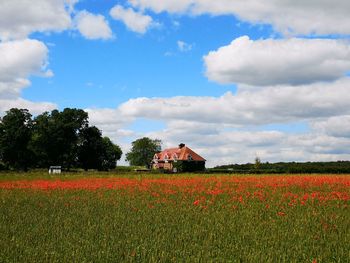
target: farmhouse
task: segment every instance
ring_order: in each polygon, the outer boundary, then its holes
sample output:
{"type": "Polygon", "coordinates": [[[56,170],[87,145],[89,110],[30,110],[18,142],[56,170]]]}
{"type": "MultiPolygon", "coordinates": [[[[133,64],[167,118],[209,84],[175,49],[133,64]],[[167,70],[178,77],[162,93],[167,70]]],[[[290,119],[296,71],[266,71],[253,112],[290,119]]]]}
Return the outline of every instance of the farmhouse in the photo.
{"type": "Polygon", "coordinates": [[[152,161],[152,169],[162,169],[175,172],[186,172],[201,171],[205,169],[205,159],[196,153],[188,147],[185,144],[181,143],[178,148],[174,148],[166,149],[159,153],[156,153],[152,161]]]}

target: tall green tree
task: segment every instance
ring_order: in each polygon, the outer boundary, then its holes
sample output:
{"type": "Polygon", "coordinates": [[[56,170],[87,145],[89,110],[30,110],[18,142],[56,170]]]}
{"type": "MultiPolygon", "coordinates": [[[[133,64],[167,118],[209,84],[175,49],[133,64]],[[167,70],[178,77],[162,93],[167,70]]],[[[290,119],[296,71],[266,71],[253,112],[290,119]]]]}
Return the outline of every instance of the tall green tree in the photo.
{"type": "Polygon", "coordinates": [[[33,155],[29,147],[29,143],[31,139],[32,133],[32,117],[28,110],[22,109],[13,108],[7,111],[5,116],[0,120],[0,156],[5,165],[11,168],[18,169],[23,169],[25,172],[32,165],[33,159],[33,155]]]}
{"type": "Polygon", "coordinates": [[[108,137],[102,137],[101,131],[97,127],[93,126],[91,127],[87,127],[82,130],[80,134],[81,142],[78,151],[78,156],[79,162],[82,168],[86,170],[90,169],[105,170],[114,169],[116,166],[116,161],[121,159],[122,152],[119,146],[112,143],[108,137]]]}
{"type": "Polygon", "coordinates": [[[78,150],[78,158],[80,166],[85,170],[91,169],[95,169],[102,170],[102,163],[104,151],[104,147],[102,137],[100,130],[97,127],[94,126],[90,127],[86,127],[80,131],[80,139],[81,141],[78,150]]]}
{"type": "Polygon", "coordinates": [[[62,165],[67,168],[77,165],[78,157],[78,149],[79,135],[82,129],[88,126],[88,114],[84,111],[80,109],[74,109],[66,108],[61,112],[57,110],[54,110],[50,113],[46,112],[40,115],[35,118],[35,125],[32,140],[32,147],[37,157],[40,166],[43,167],[53,165],[62,165]]]}
{"type": "Polygon", "coordinates": [[[143,137],[132,142],[132,146],[131,151],[126,154],[126,160],[132,165],[140,166],[144,166],[149,167],[150,163],[153,158],[154,154],[161,151],[161,140],[155,139],[154,140],[147,137],[143,137]]]}
{"type": "Polygon", "coordinates": [[[47,111],[42,114],[37,116],[34,120],[32,138],[30,143],[30,147],[34,153],[36,161],[35,162],[37,167],[47,167],[54,163],[54,159],[55,154],[54,145],[55,138],[54,138],[52,133],[54,124],[51,118],[51,116],[47,111]]]}
{"type": "Polygon", "coordinates": [[[104,170],[113,169],[116,167],[117,161],[121,159],[122,153],[122,151],[120,147],[112,142],[108,137],[103,137],[104,152],[103,159],[102,167],[104,170]]]}

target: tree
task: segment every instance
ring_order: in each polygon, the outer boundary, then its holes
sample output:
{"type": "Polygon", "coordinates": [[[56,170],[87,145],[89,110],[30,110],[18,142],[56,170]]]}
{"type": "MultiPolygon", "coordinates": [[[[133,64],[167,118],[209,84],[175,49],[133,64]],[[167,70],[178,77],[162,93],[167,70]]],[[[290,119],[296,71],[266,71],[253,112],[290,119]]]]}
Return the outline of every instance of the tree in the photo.
{"type": "Polygon", "coordinates": [[[101,170],[102,166],[104,151],[104,146],[102,136],[100,131],[97,127],[94,126],[90,127],[86,127],[80,131],[80,138],[81,142],[78,149],[78,157],[79,163],[84,170],[92,169],[96,169],[101,170]]]}
{"type": "Polygon", "coordinates": [[[82,130],[80,134],[81,139],[81,143],[78,150],[78,156],[79,162],[82,168],[86,170],[91,169],[104,170],[115,169],[117,160],[120,160],[122,152],[119,146],[112,143],[108,137],[102,137],[101,132],[97,127],[93,126],[91,127],[87,127],[82,130]]]}
{"type": "Polygon", "coordinates": [[[38,167],[47,167],[53,164],[54,154],[55,150],[52,142],[56,140],[52,134],[54,124],[52,121],[51,116],[47,111],[42,114],[37,116],[34,121],[32,136],[30,143],[30,147],[34,153],[35,157],[35,162],[38,167]]]}
{"type": "Polygon", "coordinates": [[[157,139],[153,140],[147,137],[143,137],[132,142],[132,147],[131,151],[126,154],[126,161],[129,161],[131,165],[142,166],[149,166],[151,161],[153,158],[154,154],[161,151],[161,141],[157,139]]]}
{"type": "Polygon", "coordinates": [[[54,165],[61,165],[66,168],[82,166],[85,170],[90,169],[106,170],[115,168],[117,160],[121,158],[122,152],[119,146],[112,143],[108,137],[103,138],[100,130],[96,126],[89,127],[88,122],[88,115],[84,110],[66,108],[62,112],[55,110],[38,115],[33,122],[31,114],[25,109],[10,109],[0,121],[0,169],[7,168],[21,169],[26,170],[30,167],[38,167],[42,168],[54,165]]]}
{"type": "Polygon", "coordinates": [[[79,137],[79,133],[82,129],[88,125],[88,113],[80,109],[74,109],[66,108],[60,113],[55,114],[56,124],[57,143],[61,143],[58,145],[59,153],[59,159],[63,166],[67,167],[68,169],[72,166],[76,164],[77,160],[78,143],[79,137]]]}
{"type": "Polygon", "coordinates": [[[33,155],[29,148],[29,143],[31,139],[32,131],[32,122],[31,115],[28,110],[24,109],[19,109],[13,108],[7,111],[5,116],[0,121],[0,156],[5,165],[17,169],[22,169],[27,172],[28,167],[32,165],[33,155]]]}
{"type": "Polygon", "coordinates": [[[69,168],[77,164],[79,134],[81,130],[88,126],[88,115],[84,110],[66,108],[61,112],[54,110],[50,113],[46,112],[36,117],[34,121],[35,123],[31,146],[37,157],[38,161],[40,167],[45,167],[52,165],[62,165],[69,168]]]}
{"type": "Polygon", "coordinates": [[[102,167],[104,170],[113,169],[116,167],[116,164],[119,159],[120,161],[121,155],[122,157],[122,152],[121,148],[117,145],[112,143],[112,141],[107,137],[105,137],[101,140],[103,140],[104,150],[104,156],[103,160],[102,167]]]}
{"type": "Polygon", "coordinates": [[[257,170],[259,170],[261,165],[261,160],[257,155],[255,159],[254,168],[257,170]]]}

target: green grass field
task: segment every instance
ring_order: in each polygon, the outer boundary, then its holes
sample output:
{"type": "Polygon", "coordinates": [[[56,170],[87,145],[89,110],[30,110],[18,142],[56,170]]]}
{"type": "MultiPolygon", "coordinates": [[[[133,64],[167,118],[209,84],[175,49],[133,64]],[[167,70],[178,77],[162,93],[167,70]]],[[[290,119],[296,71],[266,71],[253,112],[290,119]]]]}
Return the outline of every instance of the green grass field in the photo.
{"type": "Polygon", "coordinates": [[[257,176],[193,175],[139,175],[125,174],[121,176],[106,174],[83,174],[51,176],[38,173],[29,175],[15,174],[0,174],[0,262],[185,262],[350,262],[350,214],[349,210],[350,176],[345,175],[281,176],[261,175],[257,176]]]}

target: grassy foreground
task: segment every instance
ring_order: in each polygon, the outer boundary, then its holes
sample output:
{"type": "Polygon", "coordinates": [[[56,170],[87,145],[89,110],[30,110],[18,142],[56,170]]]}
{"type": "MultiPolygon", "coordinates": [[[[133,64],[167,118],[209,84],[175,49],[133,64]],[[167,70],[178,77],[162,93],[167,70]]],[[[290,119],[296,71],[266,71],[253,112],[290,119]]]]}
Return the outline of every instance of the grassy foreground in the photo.
{"type": "Polygon", "coordinates": [[[143,176],[95,178],[78,177],[68,180],[58,180],[54,178],[37,178],[30,180],[23,180],[15,176],[16,180],[0,179],[0,262],[162,262],[177,261],[188,262],[210,261],[221,262],[350,262],[350,214],[349,210],[350,176],[325,175],[315,176],[213,176],[185,175],[166,177],[158,176],[143,176]]]}

